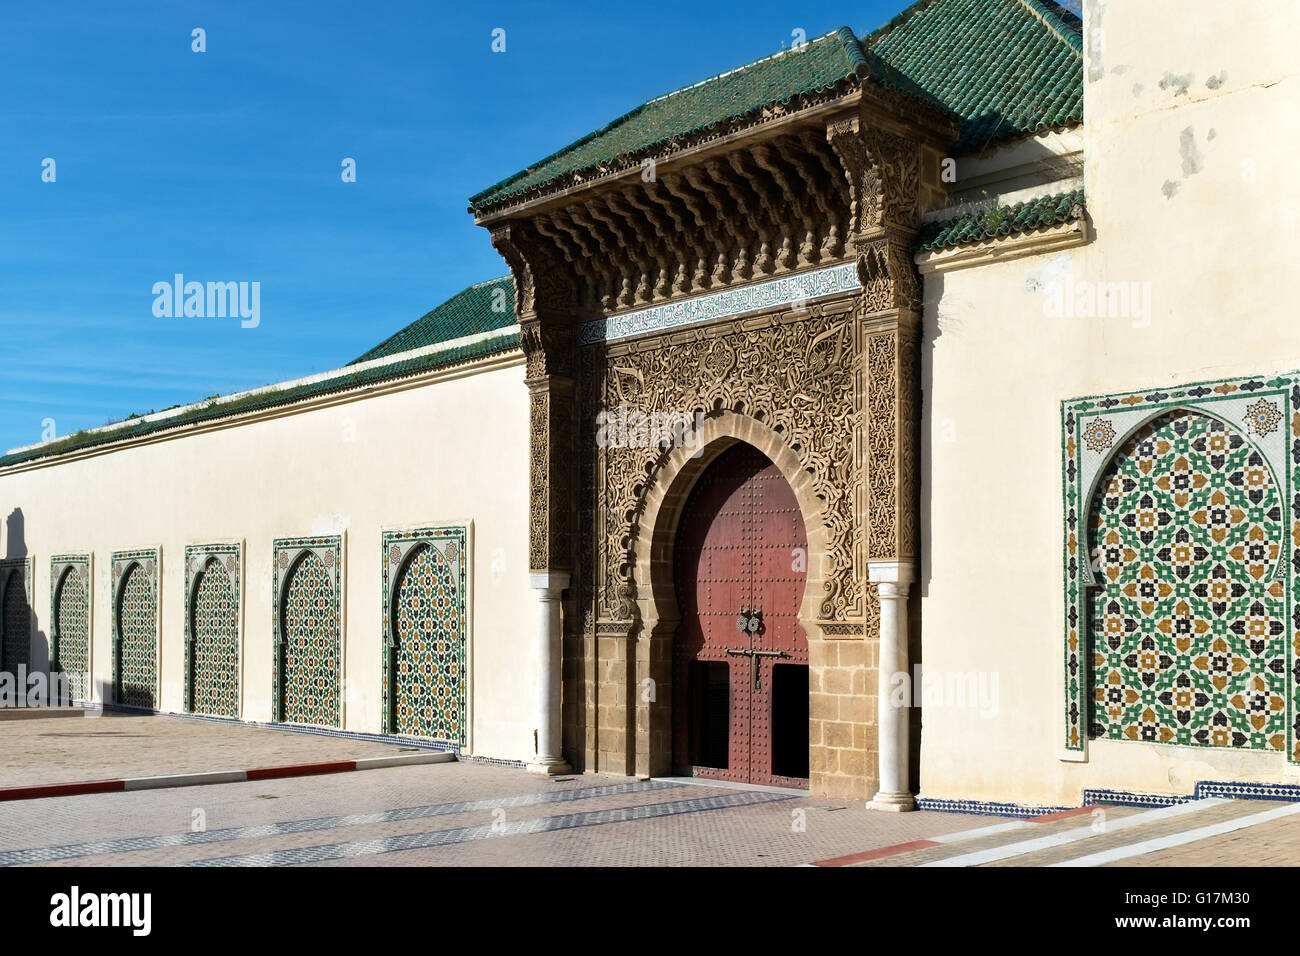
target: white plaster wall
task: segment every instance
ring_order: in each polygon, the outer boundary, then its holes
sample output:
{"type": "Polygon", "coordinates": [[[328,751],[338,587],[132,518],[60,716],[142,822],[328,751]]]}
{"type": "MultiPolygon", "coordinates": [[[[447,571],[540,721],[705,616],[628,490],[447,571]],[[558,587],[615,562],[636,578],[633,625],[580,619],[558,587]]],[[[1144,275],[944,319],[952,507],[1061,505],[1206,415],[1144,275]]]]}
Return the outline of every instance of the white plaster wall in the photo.
{"type": "Polygon", "coordinates": [[[1300,151],[1300,83],[1294,49],[1300,2],[1252,0],[1226,5],[1164,0],[1090,0],[1085,9],[1086,193],[1095,236],[1091,243],[1063,254],[1033,257],[927,278],[924,351],[922,628],[924,669],[931,674],[982,673],[998,683],[996,714],[940,705],[924,708],[921,756],[921,795],[1077,805],[1083,787],[1110,787],[1151,792],[1186,792],[1200,779],[1284,780],[1284,755],[1222,752],[1124,742],[1091,742],[1087,763],[1063,762],[1064,704],[1060,402],[1065,398],[1300,368],[1300,327],[1293,301],[1300,188],[1294,170],[1300,151]],[[1043,285],[1071,281],[1150,283],[1150,314],[1054,318],[1045,314],[1043,285]]]}
{"type": "Polygon", "coordinates": [[[243,719],[271,720],[272,539],[342,531],[345,535],[344,671],[351,688],[344,715],[346,730],[381,732],[381,530],[471,521],[471,744],[475,754],[521,760],[533,756],[533,722],[529,707],[536,668],[521,620],[531,620],[532,595],[527,578],[528,410],[521,360],[503,368],[342,403],[32,470],[0,475],[0,513],[5,517],[0,554],[35,556],[36,666],[46,666],[49,640],[50,557],[56,553],[91,552],[94,556],[92,666],[97,682],[109,680],[111,631],[110,552],[162,545],[160,710],[183,710],[184,550],[186,545],[243,539],[243,719]]]}

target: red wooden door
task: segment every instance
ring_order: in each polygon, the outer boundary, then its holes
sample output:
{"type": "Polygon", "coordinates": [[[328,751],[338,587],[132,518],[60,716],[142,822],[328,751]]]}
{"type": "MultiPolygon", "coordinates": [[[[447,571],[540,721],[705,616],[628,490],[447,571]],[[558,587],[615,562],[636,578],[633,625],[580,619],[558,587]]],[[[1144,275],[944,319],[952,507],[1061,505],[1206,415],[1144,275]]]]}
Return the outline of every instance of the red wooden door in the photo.
{"type": "Polygon", "coordinates": [[[806,580],[807,542],[803,521],[793,491],[775,465],[750,445],[740,444],[720,455],[701,477],[686,503],[678,529],[675,552],[676,593],[682,617],[674,647],[674,764],[679,770],[701,776],[754,783],[802,785],[807,778],[807,643],[797,618],[806,580]]]}

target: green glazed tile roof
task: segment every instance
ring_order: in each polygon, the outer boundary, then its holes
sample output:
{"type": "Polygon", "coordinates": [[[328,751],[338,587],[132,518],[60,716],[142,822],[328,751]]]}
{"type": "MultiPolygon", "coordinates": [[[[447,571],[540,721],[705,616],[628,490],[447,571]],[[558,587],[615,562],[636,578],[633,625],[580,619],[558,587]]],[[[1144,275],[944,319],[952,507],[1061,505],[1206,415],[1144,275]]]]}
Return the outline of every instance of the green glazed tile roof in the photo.
{"type": "Polygon", "coordinates": [[[1083,189],[1039,198],[1013,205],[972,212],[947,220],[927,224],[919,234],[917,246],[918,251],[933,251],[1010,235],[1028,232],[1078,218],[1085,206],[1083,189]]]}
{"type": "Polygon", "coordinates": [[[567,173],[599,166],[616,157],[634,153],[675,136],[684,135],[773,104],[787,102],[798,95],[832,89],[866,68],[862,49],[850,30],[833,32],[809,42],[807,48],[796,52],[787,50],[653,100],[637,108],[538,163],[469,199],[472,209],[541,185],[567,173]]]}
{"type": "Polygon", "coordinates": [[[413,375],[520,348],[518,331],[508,332],[369,368],[352,368],[359,362],[382,358],[474,334],[506,329],[514,323],[513,283],[508,277],[469,288],[345,368],[300,384],[220,397],[180,409],[175,414],[151,421],[148,416],[102,430],[79,432],[52,442],[0,455],[0,468],[138,438],[233,416],[246,414],[413,375]],[[485,306],[479,308],[479,291],[504,284],[507,289],[508,313],[492,313],[490,291],[485,306]],[[437,314],[447,319],[441,323],[429,320],[437,314]]]}
{"type": "Polygon", "coordinates": [[[930,0],[918,4],[865,39],[864,44],[903,74],[914,79],[948,109],[963,118],[956,150],[976,149],[996,140],[1078,124],[1083,117],[1082,25],[1077,18],[1048,0],[930,0]]]}
{"type": "Polygon", "coordinates": [[[860,41],[845,27],[814,40],[801,52],[786,51],[648,102],[532,166],[471,197],[472,212],[532,190],[540,191],[561,176],[600,169],[667,141],[802,95],[852,85],[861,75],[945,109],[962,119],[957,150],[975,149],[994,141],[1082,122],[1081,21],[1049,0],[921,0],[860,41]]]}
{"type": "Polygon", "coordinates": [[[516,323],[514,312],[515,293],[513,279],[507,276],[470,286],[350,363],[357,364],[450,340],[507,327],[516,323]],[[493,311],[494,302],[504,303],[504,311],[493,311]]]}

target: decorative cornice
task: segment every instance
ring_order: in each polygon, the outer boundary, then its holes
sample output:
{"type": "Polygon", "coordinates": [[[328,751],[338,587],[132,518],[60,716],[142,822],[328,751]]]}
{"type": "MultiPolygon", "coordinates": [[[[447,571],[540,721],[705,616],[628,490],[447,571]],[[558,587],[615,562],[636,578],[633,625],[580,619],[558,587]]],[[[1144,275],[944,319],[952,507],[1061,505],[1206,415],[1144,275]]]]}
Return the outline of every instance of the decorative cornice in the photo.
{"type": "Polygon", "coordinates": [[[680,327],[734,317],[778,307],[814,301],[824,297],[860,290],[855,263],[845,262],[837,265],[717,292],[586,322],[579,328],[578,345],[588,345],[661,332],[680,327]]]}

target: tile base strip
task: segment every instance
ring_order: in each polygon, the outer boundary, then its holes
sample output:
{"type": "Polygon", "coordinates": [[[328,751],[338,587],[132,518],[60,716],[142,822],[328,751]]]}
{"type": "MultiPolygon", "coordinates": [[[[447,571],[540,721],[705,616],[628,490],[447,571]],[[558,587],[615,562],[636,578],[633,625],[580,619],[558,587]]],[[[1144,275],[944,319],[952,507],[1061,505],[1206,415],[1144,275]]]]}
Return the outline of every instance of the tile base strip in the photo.
{"type": "Polygon", "coordinates": [[[1271,800],[1292,802],[1300,800],[1300,784],[1258,783],[1245,783],[1202,781],[1197,783],[1195,791],[1195,799],[1213,798],[1271,800]]]}
{"type": "Polygon", "coordinates": [[[1069,810],[1079,809],[1074,807],[1021,805],[1008,802],[950,799],[916,797],[915,802],[917,809],[938,812],[1013,817],[1021,819],[1059,813],[1069,810]]]}
{"type": "Polygon", "coordinates": [[[939,812],[977,814],[1026,818],[1032,818],[1072,811],[1078,812],[1094,805],[1145,807],[1164,807],[1210,798],[1247,799],[1286,801],[1300,801],[1300,784],[1254,783],[1200,781],[1191,794],[1148,793],[1100,788],[1083,790],[1081,808],[1024,806],[1006,802],[946,799],[916,798],[917,809],[939,812]]]}
{"type": "Polygon", "coordinates": [[[1164,807],[1189,802],[1197,798],[1193,795],[1161,794],[1143,793],[1109,789],[1085,789],[1083,793],[1084,803],[1117,806],[1146,807],[1164,807]]]}

